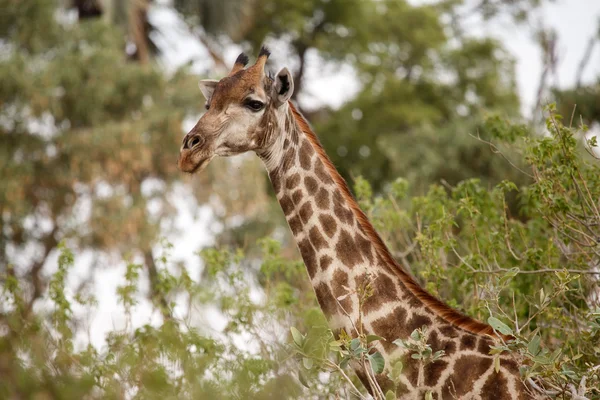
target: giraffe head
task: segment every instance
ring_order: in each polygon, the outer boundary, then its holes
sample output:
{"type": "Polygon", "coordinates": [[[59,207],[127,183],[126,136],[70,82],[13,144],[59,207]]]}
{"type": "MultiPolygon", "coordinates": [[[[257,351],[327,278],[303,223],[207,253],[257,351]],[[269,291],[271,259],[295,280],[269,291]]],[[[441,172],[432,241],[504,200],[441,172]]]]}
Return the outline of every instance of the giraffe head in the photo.
{"type": "Polygon", "coordinates": [[[259,153],[267,151],[275,140],[276,127],[280,116],[284,115],[286,107],[282,107],[289,99],[293,92],[293,79],[287,68],[283,68],[275,77],[265,75],[265,64],[270,53],[265,47],[262,47],[255,65],[245,68],[249,58],[243,53],[238,57],[229,75],[221,80],[201,80],[199,86],[206,100],[206,112],[190,132],[184,137],[180,153],[178,164],[182,171],[191,173],[204,169],[214,156],[229,156],[251,151],[259,153]]]}

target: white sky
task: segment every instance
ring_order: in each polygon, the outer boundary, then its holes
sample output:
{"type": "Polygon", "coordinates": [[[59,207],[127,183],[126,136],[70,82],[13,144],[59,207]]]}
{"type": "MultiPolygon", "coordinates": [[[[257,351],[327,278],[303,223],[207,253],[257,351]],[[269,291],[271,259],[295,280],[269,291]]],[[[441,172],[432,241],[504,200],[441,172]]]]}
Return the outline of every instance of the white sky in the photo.
{"type": "MultiPolygon", "coordinates": [[[[575,72],[589,38],[597,28],[597,22],[600,15],[600,0],[572,0],[568,1],[559,1],[538,11],[536,18],[541,18],[547,26],[552,27],[558,31],[560,57],[557,80],[562,87],[572,85],[575,79],[575,72]]],[[[523,112],[528,115],[534,101],[541,69],[540,53],[532,38],[530,26],[514,26],[508,22],[491,24],[474,21],[471,30],[473,34],[490,34],[500,39],[511,53],[516,57],[517,64],[516,68],[519,90],[523,100],[523,112]]],[[[175,194],[179,213],[176,222],[181,233],[168,236],[169,241],[175,245],[171,253],[173,261],[184,260],[193,278],[197,278],[200,270],[199,257],[195,254],[199,248],[209,245],[212,241],[209,228],[212,222],[212,211],[206,207],[196,210],[191,194],[182,186],[175,194]]],[[[117,286],[122,284],[125,267],[122,263],[116,267],[98,268],[94,271],[95,293],[100,305],[91,313],[75,309],[88,323],[89,338],[94,345],[101,347],[105,344],[104,337],[109,330],[125,328],[125,317],[119,309],[115,295],[117,286]]],[[[336,108],[357,92],[358,86],[351,68],[346,66],[339,68],[323,65],[316,53],[309,53],[306,74],[306,93],[301,99],[304,105],[310,108],[325,104],[336,108]]],[[[151,18],[161,26],[165,36],[158,39],[165,45],[164,65],[168,71],[187,62],[192,62],[195,72],[203,71],[212,65],[205,48],[194,38],[188,34],[185,26],[168,7],[159,7],[152,11],[151,18]]],[[[160,317],[154,313],[146,300],[140,297],[140,303],[133,315],[133,326],[139,326],[149,322],[160,323],[160,317]]],[[[73,288],[82,280],[90,269],[91,258],[90,254],[81,254],[77,260],[76,268],[70,279],[73,288]]],[[[600,44],[596,49],[584,75],[584,81],[588,82],[600,76],[600,44]]],[[[225,60],[231,64],[239,52],[239,48],[233,47],[225,51],[225,60]]],[[[45,269],[46,275],[56,271],[56,252],[48,261],[45,269]]],[[[84,334],[79,337],[79,344],[87,343],[88,336],[84,334]]],[[[209,317],[219,325],[218,316],[213,313],[209,317]]],[[[275,55],[278,49],[276,43],[271,49],[275,55]]],[[[278,61],[282,57],[272,57],[278,61]]]]}
{"type": "MultiPolygon", "coordinates": [[[[557,76],[549,79],[549,84],[557,84],[562,88],[575,85],[577,67],[585,51],[589,39],[593,34],[598,35],[600,12],[600,0],[558,0],[552,4],[546,5],[534,14],[534,24],[542,20],[544,26],[555,29],[558,34],[558,49],[559,59],[557,71],[557,76]]],[[[503,42],[504,46],[516,57],[516,73],[519,91],[521,96],[525,115],[529,115],[536,99],[538,83],[542,72],[541,53],[538,45],[533,41],[531,24],[517,26],[508,22],[498,22],[491,24],[474,23],[473,30],[476,34],[490,34],[503,42]]],[[[593,82],[600,76],[600,43],[597,43],[590,60],[584,72],[582,82],[593,82]]]]}

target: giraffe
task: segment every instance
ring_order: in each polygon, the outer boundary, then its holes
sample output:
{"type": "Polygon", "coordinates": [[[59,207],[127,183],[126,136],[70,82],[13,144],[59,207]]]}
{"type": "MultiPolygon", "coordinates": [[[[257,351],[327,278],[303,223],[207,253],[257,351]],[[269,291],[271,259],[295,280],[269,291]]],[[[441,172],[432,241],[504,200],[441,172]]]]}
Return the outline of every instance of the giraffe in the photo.
{"type": "MultiPolygon", "coordinates": [[[[498,367],[489,349],[494,343],[507,338],[495,333],[490,326],[459,313],[424,290],[394,259],[380,237],[354,199],[346,183],[332,164],[311,127],[290,100],[294,87],[292,76],[286,67],[274,76],[265,75],[265,64],[270,54],[263,46],[254,65],[247,68],[248,58],[243,52],[237,59],[229,75],[221,80],[202,80],[199,85],[206,100],[206,112],[183,140],[177,165],[182,171],[192,173],[203,170],[214,156],[231,156],[253,150],[264,163],[273,187],[305,265],[317,299],[333,331],[338,334],[343,330],[351,334],[356,324],[361,323],[365,332],[385,338],[376,345],[388,369],[394,360],[403,359],[405,367],[396,390],[397,399],[422,399],[428,393],[435,399],[520,399],[543,398],[520,380],[519,361],[514,355],[500,354],[498,367]],[[396,339],[407,339],[412,331],[426,326],[426,339],[433,351],[444,350],[444,356],[432,363],[425,364],[406,356],[406,349],[391,343],[396,339]],[[359,306],[359,289],[370,282],[374,293],[359,306]]],[[[393,387],[385,372],[375,377],[384,392],[393,387]]],[[[367,388],[371,390],[365,372],[355,365],[355,371],[367,388]]]]}

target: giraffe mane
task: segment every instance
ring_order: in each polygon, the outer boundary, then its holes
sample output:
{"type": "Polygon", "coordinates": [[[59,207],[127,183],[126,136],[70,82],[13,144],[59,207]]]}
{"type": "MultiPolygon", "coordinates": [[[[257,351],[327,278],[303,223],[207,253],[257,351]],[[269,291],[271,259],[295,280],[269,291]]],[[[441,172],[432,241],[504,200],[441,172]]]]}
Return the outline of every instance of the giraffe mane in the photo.
{"type": "Polygon", "coordinates": [[[302,131],[314,147],[315,151],[344,197],[365,233],[374,245],[377,252],[399,278],[404,286],[421,302],[444,320],[471,333],[498,336],[509,340],[511,337],[494,332],[493,327],[474,319],[452,308],[422,288],[404,268],[399,265],[354,198],[346,182],[337,170],[327,155],[318,138],[304,117],[290,101],[288,103],[296,121],[302,131]]]}

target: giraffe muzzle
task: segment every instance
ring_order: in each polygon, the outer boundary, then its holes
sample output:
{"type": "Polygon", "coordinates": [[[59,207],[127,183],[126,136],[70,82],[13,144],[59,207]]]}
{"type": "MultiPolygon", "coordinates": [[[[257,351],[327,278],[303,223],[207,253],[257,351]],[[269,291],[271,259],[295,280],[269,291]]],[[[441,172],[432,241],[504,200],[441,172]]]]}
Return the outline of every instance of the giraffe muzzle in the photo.
{"type": "Polygon", "coordinates": [[[212,158],[205,146],[206,142],[202,135],[196,134],[189,134],[184,138],[180,152],[178,162],[178,166],[181,171],[190,173],[194,173],[204,169],[212,158]]]}

